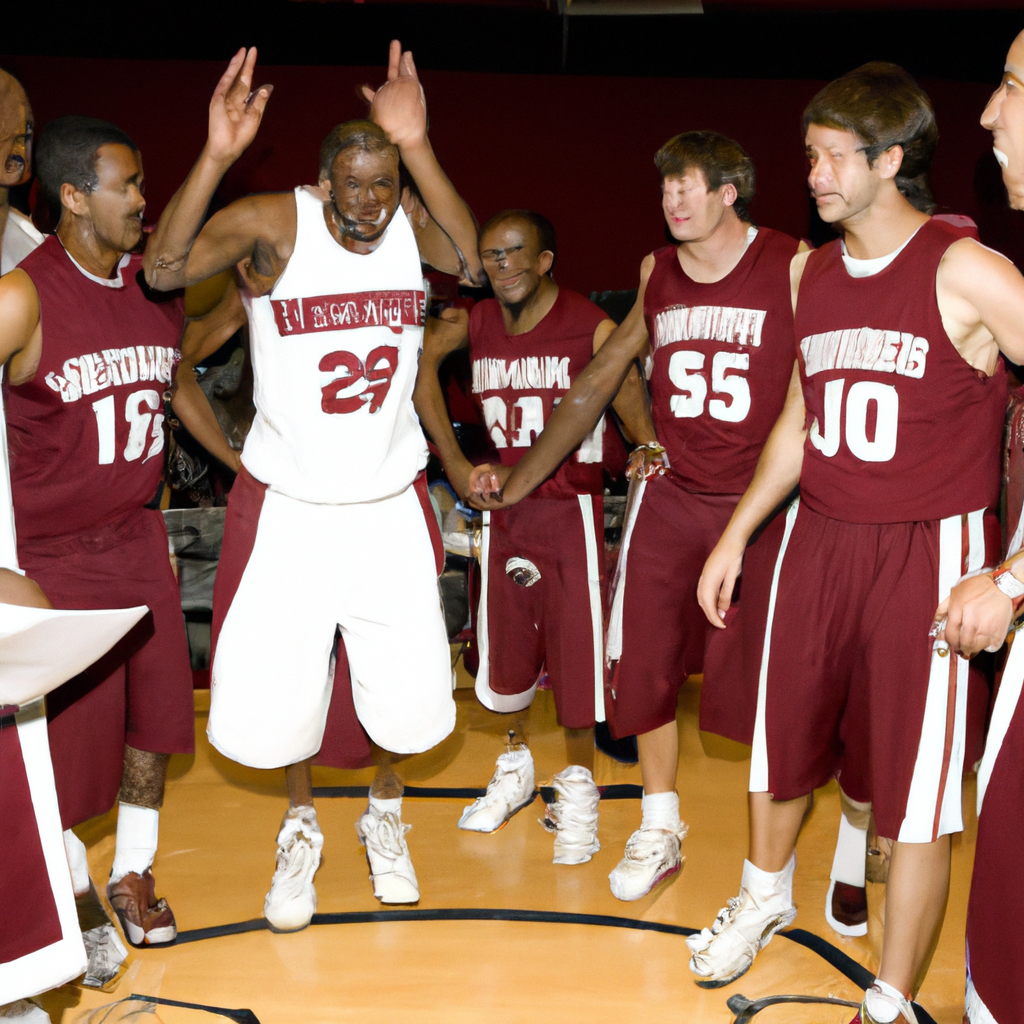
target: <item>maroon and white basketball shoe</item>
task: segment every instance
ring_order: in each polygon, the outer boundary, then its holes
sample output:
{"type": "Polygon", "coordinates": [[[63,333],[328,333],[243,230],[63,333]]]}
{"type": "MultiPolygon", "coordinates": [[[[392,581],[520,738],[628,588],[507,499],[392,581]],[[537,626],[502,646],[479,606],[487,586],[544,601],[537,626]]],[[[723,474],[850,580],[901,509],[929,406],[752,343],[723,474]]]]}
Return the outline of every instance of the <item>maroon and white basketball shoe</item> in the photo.
{"type": "Polygon", "coordinates": [[[610,890],[615,897],[624,901],[635,901],[646,895],[662,882],[678,873],[682,867],[681,842],[688,830],[686,825],[681,822],[675,830],[642,828],[635,831],[627,842],[623,858],[609,876],[610,890]]]}
{"type": "Polygon", "coordinates": [[[120,921],[126,940],[135,947],[169,945],[177,939],[177,930],[174,915],[164,898],[155,899],[155,882],[151,869],[147,868],[144,873],[130,872],[117,881],[107,884],[107,896],[120,921]]]}
{"type": "Polygon", "coordinates": [[[868,929],[868,910],[866,888],[832,880],[826,897],[825,912],[826,919],[831,927],[839,934],[854,937],[867,935],[868,929]]]}

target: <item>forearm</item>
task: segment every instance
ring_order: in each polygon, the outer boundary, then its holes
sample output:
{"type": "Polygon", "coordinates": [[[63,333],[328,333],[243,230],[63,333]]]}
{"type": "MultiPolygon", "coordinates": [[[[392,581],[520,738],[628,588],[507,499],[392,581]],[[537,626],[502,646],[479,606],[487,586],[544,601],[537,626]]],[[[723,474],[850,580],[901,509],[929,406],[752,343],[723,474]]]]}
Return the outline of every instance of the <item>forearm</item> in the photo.
{"type": "Polygon", "coordinates": [[[400,146],[401,159],[412,177],[431,217],[458,249],[469,279],[479,282],[482,269],[477,251],[477,225],[471,210],[458,193],[437,160],[428,138],[424,137],[419,143],[400,146]]]}
{"type": "Polygon", "coordinates": [[[635,360],[631,366],[612,404],[614,410],[624,430],[633,444],[637,445],[658,442],[646,390],[635,360]]]}
{"type": "Polygon", "coordinates": [[[414,406],[423,428],[436,448],[449,481],[458,490],[457,481],[461,484],[472,469],[472,465],[463,454],[457,440],[444,399],[436,367],[421,360],[413,397],[414,406]]]}
{"type": "Polygon", "coordinates": [[[189,364],[183,364],[179,367],[175,380],[172,397],[172,408],[184,427],[210,454],[236,472],[240,469],[240,455],[229,444],[221,428],[214,411],[205,393],[199,385],[195,370],[189,364]]]}
{"type": "Polygon", "coordinates": [[[183,184],[175,194],[165,209],[147,245],[144,261],[146,279],[150,286],[158,290],[167,290],[184,287],[187,282],[186,269],[190,250],[200,228],[215,191],[229,166],[210,157],[205,148],[183,184]]]}

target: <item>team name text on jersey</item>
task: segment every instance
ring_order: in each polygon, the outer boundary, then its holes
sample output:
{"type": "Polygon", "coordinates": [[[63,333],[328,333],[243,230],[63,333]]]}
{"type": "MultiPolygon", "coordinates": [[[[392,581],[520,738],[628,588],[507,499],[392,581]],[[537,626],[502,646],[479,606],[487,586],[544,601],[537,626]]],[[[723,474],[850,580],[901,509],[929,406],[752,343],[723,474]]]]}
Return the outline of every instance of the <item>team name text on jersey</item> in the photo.
{"type": "Polygon", "coordinates": [[[181,357],[175,348],[160,346],[132,346],[85,354],[64,361],[62,374],[48,373],[45,379],[46,385],[59,394],[65,403],[78,401],[85,395],[90,395],[107,388],[144,381],[156,381],[170,385],[174,367],[181,357]]]}
{"type": "Polygon", "coordinates": [[[424,326],[426,318],[426,296],[423,290],[389,290],[270,300],[279,333],[283,336],[289,335],[384,326],[399,335],[405,326],[424,326]]]}
{"type": "Polygon", "coordinates": [[[688,307],[683,304],[666,308],[655,316],[654,349],[677,342],[695,340],[711,340],[743,346],[760,347],[762,330],[767,313],[763,310],[709,305],[688,307]]]}
{"type": "Polygon", "coordinates": [[[919,379],[924,375],[929,344],[926,339],[907,332],[864,327],[851,329],[837,330],[807,336],[800,340],[807,377],[829,369],[853,369],[892,373],[919,379]]]}

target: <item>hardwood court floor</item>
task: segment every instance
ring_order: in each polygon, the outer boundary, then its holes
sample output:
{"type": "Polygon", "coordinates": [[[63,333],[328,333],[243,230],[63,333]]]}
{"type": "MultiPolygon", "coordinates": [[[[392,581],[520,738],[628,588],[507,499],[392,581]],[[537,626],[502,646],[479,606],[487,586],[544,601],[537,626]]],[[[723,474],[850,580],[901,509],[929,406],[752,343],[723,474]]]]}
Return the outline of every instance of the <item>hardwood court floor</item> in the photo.
{"type": "MultiPolygon", "coordinates": [[[[417,911],[511,909],[611,916],[692,928],[707,925],[736,891],[747,840],[745,750],[697,733],[698,681],[689,681],[681,693],[679,788],[682,812],[690,827],[683,872],[643,900],[626,905],[610,895],[606,878],[639,820],[638,799],[602,801],[600,827],[601,851],[586,866],[552,866],[550,837],[537,822],[544,808],[539,799],[494,836],[462,833],[455,826],[465,799],[406,797],[403,814],[422,896],[416,911],[396,910],[385,920],[320,924],[287,936],[260,930],[133,953],[128,973],[112,995],[66,986],[42,999],[55,1024],[74,1024],[86,1011],[132,993],[217,1007],[250,1008],[262,1024],[325,1024],[385,1021],[421,1024],[627,1022],[643,1019],[722,1024],[734,1020],[725,1003],[730,995],[816,994],[860,1001],[861,990],[819,954],[783,936],[776,937],[747,975],[724,989],[704,991],[692,983],[683,935],[589,924],[494,920],[421,920],[417,911]]],[[[169,897],[182,931],[259,919],[274,865],[275,836],[286,805],[283,773],[246,770],[211,750],[205,735],[207,693],[197,694],[197,755],[173,759],[155,869],[159,893],[169,897]]],[[[876,968],[884,887],[870,887],[872,914],[869,937],[847,940],[830,931],[822,913],[839,813],[835,784],[820,791],[799,843],[795,895],[799,913],[794,926],[814,933],[871,971],[876,968]]],[[[504,722],[478,705],[470,689],[459,689],[457,731],[434,751],[404,761],[399,769],[410,786],[484,787],[502,748],[504,722]]],[[[318,799],[318,814],[325,837],[324,859],[316,879],[321,914],[379,912],[353,826],[366,797],[318,799]]],[[[952,892],[940,944],[919,1001],[939,1024],[959,1024],[963,1011],[963,940],[969,872],[974,848],[974,778],[964,786],[969,830],[955,842],[952,892]]],[[[531,739],[539,785],[566,765],[550,693],[541,691],[531,713],[531,739]]],[[[843,1007],[787,1004],[765,1009],[756,1024],[843,1024],[855,1013],[843,1007]]],[[[108,875],[114,846],[114,817],[108,814],[81,828],[96,881],[108,875]]],[[[640,783],[639,768],[622,766],[596,753],[597,783],[640,783]]],[[[317,769],[316,786],[366,786],[373,772],[317,769]]],[[[224,1017],[160,1006],[159,1017],[168,1024],[216,1022],[224,1017]]]]}

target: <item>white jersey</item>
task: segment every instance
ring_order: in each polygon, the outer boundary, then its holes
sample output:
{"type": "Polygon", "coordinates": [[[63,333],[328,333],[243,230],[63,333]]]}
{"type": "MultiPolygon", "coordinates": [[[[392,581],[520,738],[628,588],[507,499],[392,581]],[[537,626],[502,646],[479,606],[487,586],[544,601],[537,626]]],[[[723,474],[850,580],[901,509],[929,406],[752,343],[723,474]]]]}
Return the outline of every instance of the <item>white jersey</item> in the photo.
{"type": "Polygon", "coordinates": [[[404,211],[399,207],[379,247],[365,256],[348,251],[335,240],[324,221],[324,204],[318,192],[302,187],[295,189],[296,233],[294,252],[269,296],[245,298],[249,316],[256,415],[241,458],[249,472],[274,490],[307,502],[338,504],[374,501],[403,492],[427,463],[427,447],[412,401],[425,319],[426,300],[416,239],[404,211]]]}

